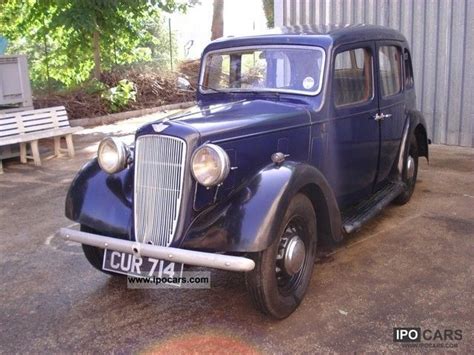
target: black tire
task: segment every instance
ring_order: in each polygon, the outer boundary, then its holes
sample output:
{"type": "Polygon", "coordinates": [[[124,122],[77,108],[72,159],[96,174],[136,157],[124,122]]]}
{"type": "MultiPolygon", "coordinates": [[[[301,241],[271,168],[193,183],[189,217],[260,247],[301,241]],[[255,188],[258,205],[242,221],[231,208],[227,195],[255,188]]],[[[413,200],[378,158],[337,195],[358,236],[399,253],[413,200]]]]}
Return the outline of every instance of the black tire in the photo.
{"type": "Polygon", "coordinates": [[[404,165],[402,175],[402,179],[406,186],[404,190],[398,197],[394,199],[394,203],[398,205],[403,205],[407,203],[410,199],[414,191],[416,183],[418,170],[418,146],[416,138],[413,134],[410,138],[409,149],[404,161],[404,165]],[[412,157],[414,165],[414,171],[411,177],[409,175],[407,166],[409,157],[412,157]]]}
{"type": "Polygon", "coordinates": [[[254,304],[259,311],[278,319],[287,318],[300,304],[306,292],[311,278],[316,256],[317,235],[316,216],[311,202],[304,194],[297,194],[291,201],[280,226],[278,238],[265,250],[251,255],[256,264],[255,269],[246,274],[246,284],[254,304]],[[284,259],[277,259],[282,251],[282,244],[286,240],[286,244],[297,235],[305,246],[304,260],[299,271],[290,277],[280,266],[284,259]]]}
{"type": "MultiPolygon", "coordinates": [[[[103,261],[104,250],[93,246],[82,244],[82,248],[85,256],[89,263],[96,269],[106,274],[114,276],[123,276],[123,275],[110,272],[102,269],[103,261]]],[[[86,232],[93,233],[97,234],[97,231],[84,225],[80,225],[80,230],[86,232]]]]}

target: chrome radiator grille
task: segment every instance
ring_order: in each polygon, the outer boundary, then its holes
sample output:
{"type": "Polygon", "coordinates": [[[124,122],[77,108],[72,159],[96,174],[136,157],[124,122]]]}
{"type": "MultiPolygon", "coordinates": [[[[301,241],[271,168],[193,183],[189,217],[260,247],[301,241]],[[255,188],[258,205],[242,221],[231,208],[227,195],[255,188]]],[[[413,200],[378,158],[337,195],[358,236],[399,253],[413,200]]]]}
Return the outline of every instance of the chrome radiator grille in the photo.
{"type": "Polygon", "coordinates": [[[139,137],[136,142],[135,153],[135,176],[134,199],[135,235],[137,242],[146,243],[152,242],[154,245],[167,246],[172,242],[177,224],[182,197],[186,152],[186,144],[183,140],[169,136],[149,135],[139,137]]]}

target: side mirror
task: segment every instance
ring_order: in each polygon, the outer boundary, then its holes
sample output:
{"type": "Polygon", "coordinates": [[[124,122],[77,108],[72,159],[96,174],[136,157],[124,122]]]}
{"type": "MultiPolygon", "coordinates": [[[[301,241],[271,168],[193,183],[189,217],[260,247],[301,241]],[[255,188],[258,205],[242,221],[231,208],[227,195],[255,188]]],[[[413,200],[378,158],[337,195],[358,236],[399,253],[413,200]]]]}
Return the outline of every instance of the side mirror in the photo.
{"type": "Polygon", "coordinates": [[[187,79],[182,77],[178,77],[177,80],[177,88],[181,90],[190,90],[191,88],[191,84],[187,79]]]}

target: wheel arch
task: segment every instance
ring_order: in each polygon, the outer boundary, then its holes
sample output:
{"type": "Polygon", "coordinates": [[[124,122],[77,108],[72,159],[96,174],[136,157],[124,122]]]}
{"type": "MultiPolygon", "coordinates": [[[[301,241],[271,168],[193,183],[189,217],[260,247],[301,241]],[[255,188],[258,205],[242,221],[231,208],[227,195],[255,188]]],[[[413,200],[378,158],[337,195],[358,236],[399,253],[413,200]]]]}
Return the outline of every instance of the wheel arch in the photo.
{"type": "Polygon", "coordinates": [[[300,192],[304,192],[311,202],[319,219],[318,230],[324,240],[328,239],[338,243],[343,238],[341,216],[335,196],[329,184],[322,173],[313,166],[305,163],[288,161],[280,165],[270,164],[259,172],[245,184],[228,200],[218,204],[203,212],[194,220],[186,233],[181,247],[192,249],[205,249],[228,252],[257,252],[265,249],[273,242],[281,220],[292,198],[300,192]]]}
{"type": "Polygon", "coordinates": [[[423,115],[420,111],[416,110],[407,110],[408,121],[405,123],[409,124],[409,133],[408,137],[414,136],[416,139],[419,152],[419,156],[424,156],[429,162],[429,150],[428,145],[432,142],[428,138],[428,132],[426,123],[425,119],[423,115]]]}
{"type": "Polygon", "coordinates": [[[133,178],[132,173],[132,169],[126,169],[118,173],[110,175],[103,171],[95,158],[84,165],[76,175],[72,182],[66,195],[65,208],[65,214],[67,218],[89,228],[99,231],[102,234],[131,240],[132,208],[130,197],[126,194],[130,192],[133,178]]]}
{"type": "Polygon", "coordinates": [[[328,205],[325,194],[319,185],[315,183],[309,183],[298,190],[309,198],[313,206],[316,215],[317,223],[318,243],[321,243],[325,245],[329,245],[335,242],[342,240],[342,234],[336,239],[333,232],[331,228],[331,217],[330,208],[328,205]]]}
{"type": "Polygon", "coordinates": [[[419,156],[423,156],[424,157],[429,161],[429,157],[428,146],[429,142],[425,126],[421,123],[418,123],[415,128],[414,133],[417,143],[419,156]]]}

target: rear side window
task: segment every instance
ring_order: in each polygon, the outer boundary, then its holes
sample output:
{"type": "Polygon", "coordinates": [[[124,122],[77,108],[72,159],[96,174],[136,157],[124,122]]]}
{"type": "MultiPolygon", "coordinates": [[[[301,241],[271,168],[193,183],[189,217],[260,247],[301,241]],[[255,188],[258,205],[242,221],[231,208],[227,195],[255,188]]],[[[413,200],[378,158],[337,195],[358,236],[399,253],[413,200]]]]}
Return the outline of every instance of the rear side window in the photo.
{"type": "Polygon", "coordinates": [[[335,58],[334,81],[334,89],[335,105],[339,106],[362,103],[370,100],[372,96],[372,58],[370,50],[365,48],[358,48],[338,53],[335,58]]]}
{"type": "Polygon", "coordinates": [[[381,87],[381,92],[383,97],[391,96],[401,91],[401,62],[400,49],[395,46],[384,46],[379,48],[379,68],[381,87]]]}
{"type": "Polygon", "coordinates": [[[410,53],[409,53],[408,49],[404,49],[404,55],[405,75],[405,86],[406,88],[410,88],[414,86],[414,81],[412,65],[410,53]]]}

